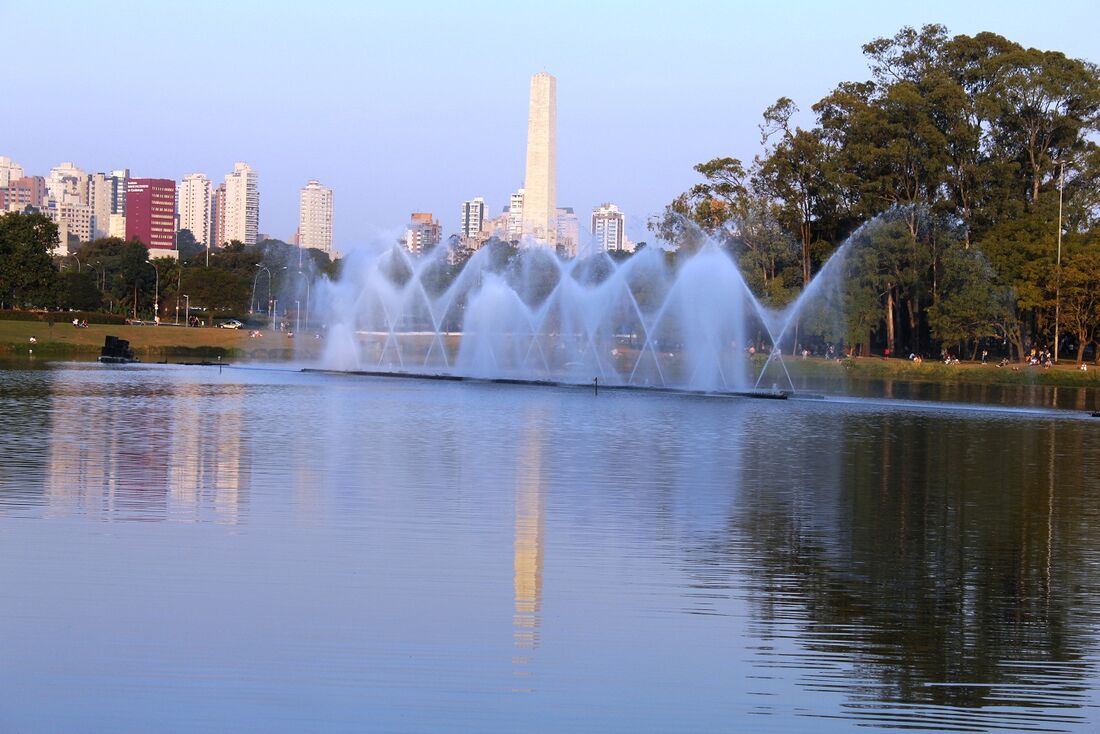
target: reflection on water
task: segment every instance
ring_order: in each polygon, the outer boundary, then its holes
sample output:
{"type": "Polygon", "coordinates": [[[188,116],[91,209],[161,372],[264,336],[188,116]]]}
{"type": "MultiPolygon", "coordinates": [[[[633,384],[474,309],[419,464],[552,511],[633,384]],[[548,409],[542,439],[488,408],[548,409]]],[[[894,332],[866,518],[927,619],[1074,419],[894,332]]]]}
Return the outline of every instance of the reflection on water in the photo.
{"type": "Polygon", "coordinates": [[[848,730],[857,726],[966,731],[1094,731],[1099,721],[1100,499],[1100,423],[1057,412],[1008,413],[901,403],[752,401],[360,379],[268,371],[61,366],[0,372],[0,647],[0,731],[224,731],[264,725],[265,731],[516,731],[848,730]]]}
{"type": "MultiPolygon", "coordinates": [[[[541,447],[537,429],[539,421],[537,416],[530,416],[524,431],[517,475],[515,505],[514,574],[514,642],[517,652],[513,660],[517,667],[516,676],[521,677],[529,676],[530,652],[538,646],[539,609],[542,591],[543,535],[543,502],[541,476],[541,447]]],[[[516,691],[531,691],[530,687],[517,685],[516,691]]]]}
{"type": "Polygon", "coordinates": [[[99,382],[71,384],[56,381],[50,394],[44,398],[49,424],[47,476],[45,483],[46,505],[51,515],[91,515],[109,519],[126,519],[194,521],[209,516],[231,524],[236,522],[247,493],[248,457],[242,454],[242,402],[245,389],[239,385],[212,386],[193,383],[170,383],[140,387],[99,382]]]}

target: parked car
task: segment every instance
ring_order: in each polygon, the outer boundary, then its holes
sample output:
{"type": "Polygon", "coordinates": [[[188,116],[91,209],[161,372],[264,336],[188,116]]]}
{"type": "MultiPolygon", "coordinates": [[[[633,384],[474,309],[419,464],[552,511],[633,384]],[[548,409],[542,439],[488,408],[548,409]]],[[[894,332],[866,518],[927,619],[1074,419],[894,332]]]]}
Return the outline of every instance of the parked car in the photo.
{"type": "Polygon", "coordinates": [[[238,329],[242,328],[243,324],[242,322],[236,319],[230,319],[217,324],[218,328],[234,329],[238,329]]]}

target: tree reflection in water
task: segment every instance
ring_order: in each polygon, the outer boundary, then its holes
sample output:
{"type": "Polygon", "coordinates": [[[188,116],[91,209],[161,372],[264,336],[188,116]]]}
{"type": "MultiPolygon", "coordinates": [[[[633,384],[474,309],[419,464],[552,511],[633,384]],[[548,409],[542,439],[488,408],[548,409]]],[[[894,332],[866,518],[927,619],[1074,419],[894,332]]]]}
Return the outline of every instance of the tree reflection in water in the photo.
{"type": "Polygon", "coordinates": [[[700,587],[743,594],[752,610],[753,635],[765,641],[753,661],[759,668],[801,668],[800,684],[810,691],[842,691],[849,700],[844,713],[870,722],[898,724],[911,716],[937,728],[964,724],[951,716],[950,708],[991,708],[977,717],[969,711],[964,725],[1030,726],[1078,719],[1092,669],[1085,656],[1098,620],[1081,601],[1098,593],[1097,580],[1089,571],[1100,557],[1100,540],[1091,532],[1082,461],[1096,461],[1087,444],[1088,429],[1075,422],[957,421],[918,413],[845,414],[830,433],[819,433],[812,454],[799,456],[802,446],[789,446],[781,456],[744,458],[746,468],[767,462],[777,467],[772,482],[742,476],[744,489],[726,527],[691,546],[691,569],[700,587]],[[757,567],[744,570],[744,558],[756,559],[757,567]],[[1045,713],[1026,714],[1031,707],[1047,708],[1045,713]]]}

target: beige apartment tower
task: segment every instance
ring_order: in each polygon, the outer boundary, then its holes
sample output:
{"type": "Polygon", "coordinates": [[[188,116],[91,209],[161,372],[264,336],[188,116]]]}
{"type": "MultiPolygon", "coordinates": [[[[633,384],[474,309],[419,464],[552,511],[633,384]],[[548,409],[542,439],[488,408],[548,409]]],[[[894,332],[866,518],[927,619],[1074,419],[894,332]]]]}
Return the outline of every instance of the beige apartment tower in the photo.
{"type": "Polygon", "coordinates": [[[530,97],[525,181],[523,200],[523,235],[532,237],[552,247],[556,246],[557,233],[556,180],[556,79],[547,72],[540,72],[532,77],[530,97]]]}
{"type": "Polygon", "coordinates": [[[300,193],[300,203],[298,237],[298,243],[300,248],[313,248],[332,255],[333,227],[333,193],[331,189],[321,185],[318,180],[310,180],[300,193]]]}

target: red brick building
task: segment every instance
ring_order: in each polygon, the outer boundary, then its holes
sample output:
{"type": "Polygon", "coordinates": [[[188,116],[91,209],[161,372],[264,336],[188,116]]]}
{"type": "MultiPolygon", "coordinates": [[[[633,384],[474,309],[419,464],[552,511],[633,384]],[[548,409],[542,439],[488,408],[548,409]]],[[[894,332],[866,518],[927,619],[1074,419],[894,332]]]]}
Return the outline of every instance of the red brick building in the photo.
{"type": "Polygon", "coordinates": [[[176,185],[174,180],[131,178],[128,183],[126,198],[126,240],[136,239],[150,249],[174,249],[176,230],[176,185]]]}

